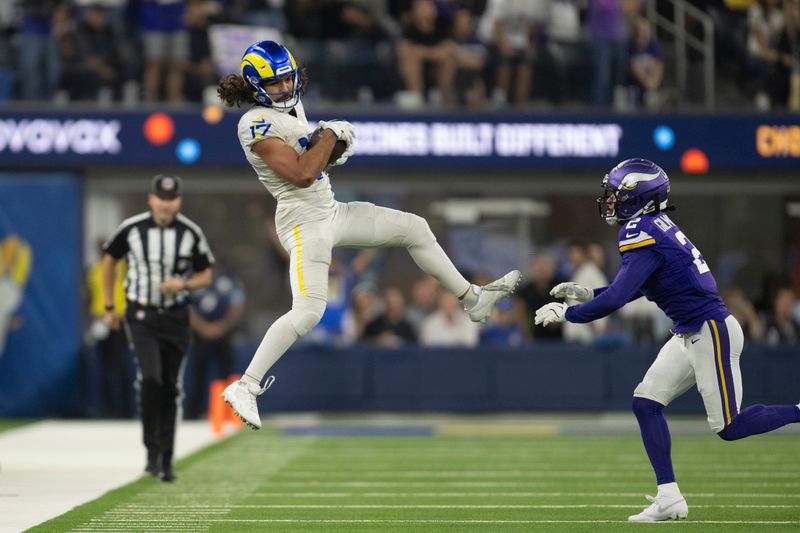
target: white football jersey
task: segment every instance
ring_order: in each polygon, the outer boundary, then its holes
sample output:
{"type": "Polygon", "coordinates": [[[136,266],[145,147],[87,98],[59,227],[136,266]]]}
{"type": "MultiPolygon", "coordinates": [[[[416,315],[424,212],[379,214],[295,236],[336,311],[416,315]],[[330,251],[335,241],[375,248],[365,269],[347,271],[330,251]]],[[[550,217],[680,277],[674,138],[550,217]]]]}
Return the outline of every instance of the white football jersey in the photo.
{"type": "Polygon", "coordinates": [[[248,161],[256,172],[258,178],[277,201],[276,224],[279,229],[305,222],[324,220],[328,217],[335,203],[328,175],[323,171],[315,182],[309,188],[300,188],[282,178],[263,161],[252,149],[253,145],[261,140],[274,137],[282,140],[300,154],[304,152],[309,132],[309,127],[302,103],[298,103],[294,108],[296,115],[261,106],[255,106],[242,116],[238,125],[238,136],[248,161]]]}

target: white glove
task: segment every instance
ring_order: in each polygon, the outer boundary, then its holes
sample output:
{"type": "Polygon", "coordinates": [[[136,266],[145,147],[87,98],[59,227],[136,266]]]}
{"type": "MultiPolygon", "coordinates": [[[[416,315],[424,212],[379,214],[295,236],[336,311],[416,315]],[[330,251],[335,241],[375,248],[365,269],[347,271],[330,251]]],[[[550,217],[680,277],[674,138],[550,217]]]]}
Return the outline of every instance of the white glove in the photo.
{"type": "Polygon", "coordinates": [[[331,120],[329,121],[319,121],[319,128],[331,130],[336,136],[338,140],[342,140],[346,142],[349,150],[355,138],[355,133],[353,125],[347,121],[343,120],[331,120]]]}
{"type": "Polygon", "coordinates": [[[353,145],[352,143],[347,146],[345,151],[337,160],[329,165],[329,167],[340,165],[344,164],[353,153],[353,145]]]}
{"type": "Polygon", "coordinates": [[[536,311],[534,323],[537,325],[547,326],[550,324],[558,324],[565,321],[565,315],[566,311],[569,306],[567,304],[558,302],[551,302],[541,307],[536,311]]]}
{"type": "Polygon", "coordinates": [[[594,291],[588,288],[572,282],[565,282],[557,285],[550,291],[550,295],[557,298],[564,298],[576,300],[579,302],[585,302],[591,300],[594,295],[594,291]]]}

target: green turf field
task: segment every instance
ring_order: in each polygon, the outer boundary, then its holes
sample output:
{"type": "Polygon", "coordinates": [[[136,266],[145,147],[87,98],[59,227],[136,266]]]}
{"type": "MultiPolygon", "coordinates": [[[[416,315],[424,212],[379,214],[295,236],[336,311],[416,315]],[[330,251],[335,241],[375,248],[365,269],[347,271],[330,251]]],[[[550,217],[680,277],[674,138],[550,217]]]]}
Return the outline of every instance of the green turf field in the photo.
{"type": "MultiPolygon", "coordinates": [[[[653,494],[654,480],[637,435],[601,436],[569,436],[286,437],[271,429],[254,432],[248,430],[177,463],[178,482],[171,485],[144,478],[30,531],[214,531],[393,532],[476,531],[521,532],[540,531],[597,532],[642,529],[653,525],[625,523],[627,516],[640,511],[645,505],[644,493],[653,494]]],[[[737,532],[772,531],[800,531],[800,440],[796,434],[759,436],[730,444],[709,435],[673,437],[673,452],[678,480],[690,506],[689,520],[655,526],[662,530],[737,532]]]]}
{"type": "Polygon", "coordinates": [[[18,428],[25,425],[32,423],[32,420],[22,419],[0,419],[0,432],[18,428]]]}

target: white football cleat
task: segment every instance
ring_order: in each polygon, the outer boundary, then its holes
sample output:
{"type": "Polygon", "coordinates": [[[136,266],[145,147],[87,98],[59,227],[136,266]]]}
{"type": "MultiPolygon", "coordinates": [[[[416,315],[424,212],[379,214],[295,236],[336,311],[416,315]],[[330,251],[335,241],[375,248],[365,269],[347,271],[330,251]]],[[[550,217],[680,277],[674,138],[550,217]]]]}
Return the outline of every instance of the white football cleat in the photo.
{"type": "Polygon", "coordinates": [[[275,380],[274,375],[267,378],[264,388],[262,388],[258,385],[240,380],[233,383],[226,387],[221,396],[225,401],[243,421],[247,425],[255,430],[262,428],[257,404],[256,397],[264,393],[272,384],[275,380]]]}
{"type": "Polygon", "coordinates": [[[520,280],[521,274],[519,270],[513,270],[502,277],[486,285],[482,286],[476,303],[470,308],[465,310],[473,322],[485,322],[490,315],[496,303],[514,292],[520,280]]]}
{"type": "Polygon", "coordinates": [[[634,522],[653,522],[671,520],[686,519],[688,515],[688,506],[682,495],[678,494],[674,496],[669,496],[659,495],[655,497],[645,496],[651,502],[651,505],[638,514],[629,516],[627,521],[634,522]]]}

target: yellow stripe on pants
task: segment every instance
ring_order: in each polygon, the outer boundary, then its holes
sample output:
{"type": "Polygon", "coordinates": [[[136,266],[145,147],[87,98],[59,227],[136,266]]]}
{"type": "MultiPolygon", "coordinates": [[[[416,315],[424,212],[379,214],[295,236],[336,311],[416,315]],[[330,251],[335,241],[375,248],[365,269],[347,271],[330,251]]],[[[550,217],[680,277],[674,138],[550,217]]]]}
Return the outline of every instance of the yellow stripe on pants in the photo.
{"type": "Polygon", "coordinates": [[[721,355],[721,345],[717,326],[714,320],[709,320],[713,330],[717,356],[717,361],[720,379],[722,387],[726,421],[726,425],[731,424],[731,418],[726,384],[724,374],[724,370],[721,355]]]}
{"type": "Polygon", "coordinates": [[[302,265],[303,251],[301,239],[298,226],[293,226],[293,233],[295,241],[296,253],[296,263],[297,261],[296,271],[299,291],[301,295],[305,296],[307,295],[304,282],[302,265]]]}

